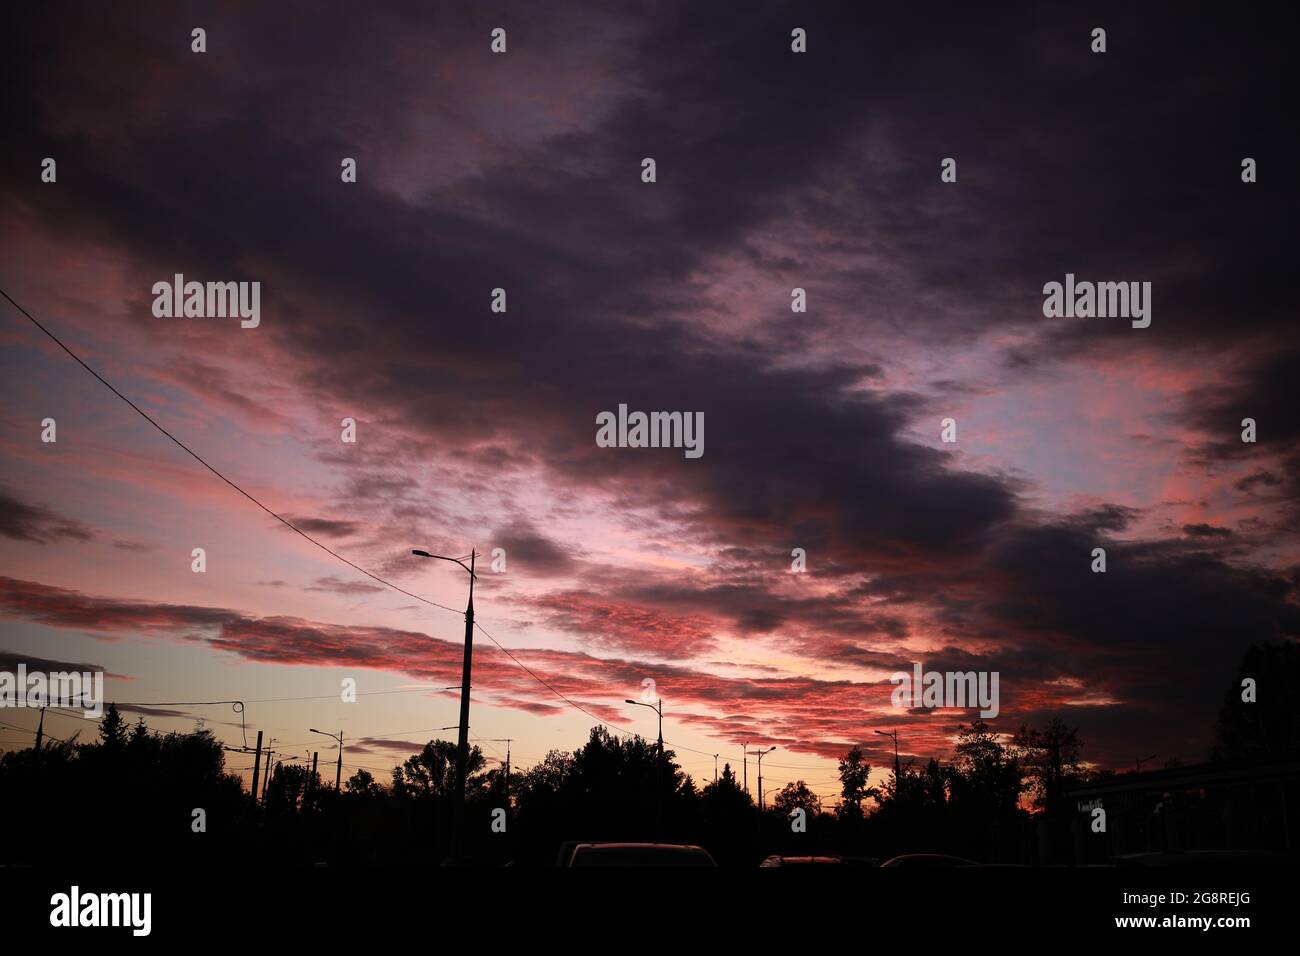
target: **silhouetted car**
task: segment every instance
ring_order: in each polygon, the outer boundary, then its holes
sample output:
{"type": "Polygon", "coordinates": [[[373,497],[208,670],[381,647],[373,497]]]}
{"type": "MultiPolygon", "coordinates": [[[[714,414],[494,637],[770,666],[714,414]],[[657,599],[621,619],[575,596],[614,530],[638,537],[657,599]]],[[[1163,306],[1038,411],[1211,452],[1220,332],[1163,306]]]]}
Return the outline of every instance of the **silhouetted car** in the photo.
{"type": "Polygon", "coordinates": [[[802,866],[835,865],[843,865],[843,860],[837,856],[792,856],[770,855],[763,860],[759,865],[763,868],[802,866]]]}
{"type": "Polygon", "coordinates": [[[570,840],[562,843],[558,850],[555,862],[555,867],[565,867],[569,866],[575,848],[584,843],[593,842],[585,840],[570,840]]]}
{"type": "Polygon", "coordinates": [[[1128,868],[1167,868],[1209,866],[1247,866],[1293,864],[1295,859],[1279,852],[1256,850],[1193,850],[1182,851],[1148,852],[1118,856],[1114,861],[1116,866],[1128,868]]]}
{"type": "Polygon", "coordinates": [[[574,847],[566,865],[572,867],[713,867],[717,864],[708,852],[699,846],[649,843],[578,843],[574,847]]]}
{"type": "Polygon", "coordinates": [[[935,869],[976,866],[976,862],[963,858],[941,854],[920,853],[916,854],[907,854],[894,857],[881,864],[882,868],[935,869]]]}

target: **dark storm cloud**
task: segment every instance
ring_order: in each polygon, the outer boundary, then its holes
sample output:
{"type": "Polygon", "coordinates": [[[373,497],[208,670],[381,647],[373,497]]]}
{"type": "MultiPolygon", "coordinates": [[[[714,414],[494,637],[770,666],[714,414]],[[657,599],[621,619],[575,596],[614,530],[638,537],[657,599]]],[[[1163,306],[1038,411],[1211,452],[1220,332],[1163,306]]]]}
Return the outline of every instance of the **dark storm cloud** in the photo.
{"type": "Polygon", "coordinates": [[[1239,369],[1231,379],[1216,389],[1203,390],[1189,400],[1188,414],[1196,425],[1208,434],[1218,437],[1200,451],[1218,460],[1240,459],[1245,453],[1272,448],[1294,449],[1300,446],[1300,402],[1296,401],[1297,385],[1300,381],[1300,350],[1290,341],[1285,346],[1260,356],[1239,369]],[[1242,422],[1246,418],[1254,418],[1257,428],[1257,446],[1241,442],[1242,422]]]}
{"type": "Polygon", "coordinates": [[[354,747],[365,750],[389,750],[409,754],[421,752],[425,745],[425,742],[386,739],[366,737],[357,742],[354,747]]]}
{"type": "Polygon", "coordinates": [[[1137,509],[1113,504],[1107,504],[1072,515],[1070,524],[1079,530],[1090,530],[1094,532],[1118,532],[1123,530],[1135,521],[1140,515],[1137,509]]]}
{"type": "Polygon", "coordinates": [[[497,530],[493,536],[493,546],[503,548],[506,553],[507,567],[511,570],[539,576],[551,576],[569,573],[575,569],[575,556],[569,548],[540,532],[527,521],[521,520],[497,530]]]}
{"type": "MultiPolygon", "coordinates": [[[[61,672],[89,672],[106,671],[101,665],[81,662],[71,662],[47,659],[0,649],[0,671],[15,672],[19,664],[24,664],[27,671],[48,673],[61,672]]],[[[106,672],[107,676],[123,679],[124,675],[106,672]]]]}
{"type": "MultiPolygon", "coordinates": [[[[1088,673],[1121,701],[1098,732],[1125,734],[1119,715],[1147,715],[1172,737],[1177,713],[1208,714],[1245,641],[1297,633],[1285,581],[1170,542],[1113,542],[1138,516],[1117,503],[1042,524],[1023,513],[1013,480],[961,470],[949,454],[904,436],[926,400],[877,388],[895,358],[814,365],[788,363],[785,344],[822,331],[869,343],[875,334],[964,340],[1003,325],[1043,334],[1007,357],[1033,370],[1086,348],[1161,349],[1275,334],[1293,320],[1291,215],[1280,191],[1298,154],[1282,91],[1293,87],[1295,11],[1233,12],[1172,7],[1139,21],[1120,6],[1107,13],[1112,51],[1101,59],[1085,52],[1092,21],[1058,7],[1026,15],[962,6],[932,19],[862,5],[763,4],[744,11],[694,3],[636,8],[612,62],[628,79],[612,110],[484,158],[469,175],[396,194],[370,176],[381,154],[407,149],[401,118],[429,103],[433,74],[398,67],[407,44],[487,73],[486,20],[440,35],[438,12],[416,4],[344,27],[304,6],[212,11],[209,55],[188,52],[189,15],[164,6],[135,23],[51,7],[26,10],[4,45],[13,78],[0,93],[11,122],[0,201],[40,207],[43,225],[120,249],[141,289],[137,321],[146,321],[148,284],[174,271],[242,279],[273,265],[262,330],[308,395],[348,394],[452,456],[506,473],[540,465],[559,486],[616,489],[681,517],[699,543],[755,554],[807,547],[820,574],[848,582],[843,600],[782,599],[743,577],[705,590],[610,583],[582,602],[561,591],[545,606],[565,627],[600,627],[615,647],[648,651],[634,607],[673,611],[653,646],[711,648],[711,615],[750,635],[808,622],[825,635],[788,635],[809,657],[889,667],[894,656],[855,639],[905,637],[907,618],[859,609],[857,597],[895,608],[930,605],[948,628],[1007,642],[1003,652],[943,650],[943,659],[1006,671],[1006,684],[1088,673]],[[727,255],[825,285],[830,317],[758,319],[753,334],[721,342],[700,318],[699,274],[727,255]],[[1156,310],[1150,331],[1103,320],[1047,325],[1041,314],[1041,285],[1072,270],[1082,278],[1153,280],[1156,310]],[[707,451],[698,462],[664,450],[614,452],[594,447],[594,416],[625,401],[632,408],[704,411],[707,451]],[[751,230],[794,222],[821,236],[775,256],[753,246],[751,230]],[[46,190],[34,174],[42,155],[60,156],[60,188],[46,190]],[[341,191],[336,160],[358,154],[362,181],[341,191]],[[786,56],[791,25],[808,28],[812,54],[786,56]],[[960,187],[938,184],[938,161],[958,157],[960,187]],[[1241,156],[1260,158],[1261,183],[1239,183],[1241,156]],[[508,288],[509,313],[488,313],[489,290],[508,288]],[[660,164],[653,188],[637,181],[643,155],[660,164]],[[1107,546],[1108,574],[1089,573],[1089,551],[1107,546]],[[833,277],[816,274],[829,251],[849,259],[833,277]]],[[[1236,384],[1188,415],[1232,439],[1250,413],[1269,440],[1296,441],[1295,353],[1263,358],[1255,345],[1236,384]]],[[[256,659],[302,662],[345,653],[342,634],[272,618],[251,623],[233,611],[185,608],[184,624],[230,629],[219,641],[256,659]]],[[[30,608],[32,619],[66,626],[145,627],[160,623],[146,601],[83,606],[72,593],[30,608]]],[[[542,528],[498,525],[512,562],[543,576],[569,573],[575,559],[542,528]]],[[[547,32],[519,7],[515,50],[534,40],[559,61],[583,38],[593,7],[558,7],[547,32]]],[[[49,513],[0,501],[0,533],[28,541],[90,533],[49,513]]],[[[354,474],[348,494],[408,503],[417,483],[375,471],[354,474]]],[[[781,681],[746,688],[747,699],[802,704],[803,686],[781,681]]],[[[383,633],[348,661],[405,665],[386,645],[415,637],[383,633]]],[[[346,536],[354,522],[307,518],[309,531],[346,536]]],[[[737,690],[700,681],[698,700],[729,701],[737,690]]],[[[549,91],[542,77],[540,101],[564,108],[569,90],[549,91]]],[[[1261,472],[1250,487],[1295,482],[1261,472]]],[[[452,650],[431,672],[455,672],[452,650]]]]}
{"type": "Polygon", "coordinates": [[[779,593],[771,577],[742,573],[706,586],[664,582],[638,582],[609,586],[601,591],[610,599],[716,616],[727,619],[731,628],[743,634],[774,632],[788,625],[814,624],[820,633],[862,637],[882,635],[898,638],[907,635],[908,627],[902,618],[862,608],[854,588],[803,597],[779,593]]]}
{"type": "MultiPolygon", "coordinates": [[[[533,450],[573,482],[641,478],[669,483],[709,507],[709,534],[742,541],[794,534],[832,556],[938,551],[962,546],[1014,511],[1013,494],[996,478],[952,472],[944,455],[898,438],[915,406],[907,397],[846,394],[861,378],[860,369],[779,370],[763,352],[713,350],[681,317],[690,299],[672,288],[706,253],[736,242],[745,228],[774,211],[765,198],[785,196],[838,147],[868,106],[850,100],[831,106],[819,91],[838,84],[861,85],[871,78],[867,60],[847,49],[800,63],[766,50],[788,35],[787,15],[775,6],[744,20],[694,7],[646,23],[633,57],[650,93],[629,97],[594,131],[549,139],[532,154],[461,184],[458,210],[436,195],[415,206],[362,189],[340,198],[336,183],[292,173],[321,162],[325,115],[281,115],[280,56],[259,62],[270,78],[249,115],[208,126],[188,120],[139,128],[91,167],[60,213],[78,221],[91,217],[146,260],[195,263],[211,274],[237,274],[235,260],[273,262],[324,295],[367,304],[346,317],[280,308],[266,327],[297,354],[316,357],[307,385],[326,389],[346,355],[352,393],[453,444],[533,431],[533,450]],[[683,408],[705,412],[708,447],[702,463],[613,454],[594,448],[594,414],[626,400],[632,408],[683,408]],[[662,179],[651,191],[636,180],[640,155],[656,152],[662,179]],[[511,314],[488,320],[486,289],[508,286],[511,314]],[[248,178],[231,170],[253,172],[267,184],[251,203],[248,178]]],[[[163,52],[152,37],[149,52],[172,63],[189,51],[163,52]]],[[[205,72],[191,79],[203,91],[215,81],[205,72]]],[[[885,44],[861,22],[868,44],[885,44]]]]}
{"type": "Polygon", "coordinates": [[[24,501],[13,492],[0,486],[0,535],[16,540],[44,544],[65,540],[87,541],[95,536],[94,530],[81,522],[64,517],[44,505],[24,501]]]}
{"type": "MultiPolygon", "coordinates": [[[[196,716],[191,712],[169,708],[153,707],[126,703],[128,704],[114,704],[119,711],[125,713],[136,713],[144,716],[157,717],[186,718],[196,716]]],[[[227,726],[241,726],[240,724],[226,721],[215,721],[227,726]]]]}
{"type": "Polygon", "coordinates": [[[300,516],[288,514],[283,517],[295,526],[310,534],[334,537],[346,537],[356,533],[363,527],[356,521],[300,516]]]}
{"type": "Polygon", "coordinates": [[[343,595],[355,595],[375,593],[386,593],[387,589],[379,585],[359,580],[345,580],[333,575],[316,578],[314,584],[303,589],[309,592],[325,592],[343,595]]]}
{"type": "Polygon", "coordinates": [[[1294,584],[1278,573],[1232,565],[1196,541],[1121,542],[1103,539],[1083,529],[1063,525],[1027,529],[1002,539],[990,559],[990,569],[1002,580],[1000,597],[991,599],[985,610],[1015,641],[1038,643],[1061,675],[1085,675],[1093,691],[1104,691],[1127,707],[1188,716],[1188,737],[1204,732],[1221,696],[1225,675],[1231,675],[1248,644],[1300,637],[1300,614],[1294,601],[1294,584]],[[1091,549],[1098,546],[1106,548],[1107,571],[1091,572],[1091,549]]]}
{"type": "Polygon", "coordinates": [[[1185,534],[1195,537],[1231,537],[1233,533],[1230,529],[1211,525],[1207,523],[1183,524],[1182,529],[1185,534]]]}

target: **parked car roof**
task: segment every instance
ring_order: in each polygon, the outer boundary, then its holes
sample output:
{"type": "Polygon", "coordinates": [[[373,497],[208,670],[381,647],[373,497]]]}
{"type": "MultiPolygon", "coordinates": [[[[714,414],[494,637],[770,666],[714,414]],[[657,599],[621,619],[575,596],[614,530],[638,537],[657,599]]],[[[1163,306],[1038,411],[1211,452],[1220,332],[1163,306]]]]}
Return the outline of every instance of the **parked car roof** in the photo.
{"type": "Polygon", "coordinates": [[[793,856],[771,855],[766,858],[760,863],[760,867],[773,867],[819,865],[843,865],[844,861],[838,856],[793,856]]]}
{"type": "Polygon", "coordinates": [[[907,854],[894,857],[881,864],[882,868],[944,868],[953,867],[976,866],[976,862],[963,858],[949,855],[925,853],[907,854]]]}
{"type": "Polygon", "coordinates": [[[578,843],[573,849],[567,865],[573,867],[601,866],[612,867],[684,866],[712,867],[717,865],[707,850],[695,845],[621,842],[578,843]]]}

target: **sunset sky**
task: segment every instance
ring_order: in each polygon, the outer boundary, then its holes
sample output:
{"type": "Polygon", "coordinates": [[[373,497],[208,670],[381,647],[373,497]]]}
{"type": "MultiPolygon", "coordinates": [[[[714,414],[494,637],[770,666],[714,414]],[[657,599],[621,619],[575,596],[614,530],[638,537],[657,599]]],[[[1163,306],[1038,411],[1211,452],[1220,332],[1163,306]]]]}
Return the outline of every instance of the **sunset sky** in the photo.
{"type": "MultiPolygon", "coordinates": [[[[1283,102],[1295,85],[1296,12],[1174,5],[1136,20],[1125,4],[1002,15],[981,5],[931,18],[904,4],[500,3],[142,5],[128,23],[102,4],[43,4],[7,12],[0,187],[0,286],[109,381],[249,494],[358,565],[438,604],[464,607],[464,572],[409,554],[507,551],[504,574],[481,562],[475,605],[482,627],[552,687],[620,730],[655,735],[653,714],[625,703],[651,677],[664,700],[666,740],[698,782],[751,745],[780,748],[764,761],[765,787],[800,778],[833,803],[836,756],[860,741],[883,773],[893,745],[872,731],[898,729],[903,758],[943,756],[971,711],[905,712],[890,706],[890,673],[910,669],[998,671],[1003,733],[1059,716],[1079,729],[1089,761],[1124,768],[1140,757],[1206,759],[1218,708],[1248,644],[1300,634],[1300,430],[1295,276],[1297,129],[1283,102]],[[596,447],[596,415],[619,407],[704,412],[705,452],[596,447]],[[1043,317],[1043,284],[1078,279],[1152,282],[1152,323],[1043,317]],[[261,281],[261,320],[154,317],[152,286],[179,274],[201,281],[261,281]],[[1090,572],[1092,548],[1107,549],[1107,573],[1090,572]],[[794,27],[807,29],[808,53],[790,52],[794,27]],[[1242,158],[1258,161],[1258,183],[1241,182],[1242,158]],[[1241,442],[1242,418],[1258,421],[1258,443],[1241,442]],[[1107,28],[1108,52],[1088,50],[1096,26],[1107,28]],[[944,157],[957,159],[958,182],[939,181],[944,157]],[[807,289],[808,312],[791,312],[792,288],[807,289]],[[192,28],[207,30],[207,53],[191,53],[192,28]],[[791,549],[806,549],[807,573],[791,573],[791,549]],[[507,53],[490,51],[492,28],[507,30],[507,53]],[[343,158],[357,159],[358,182],[340,181],[343,158]],[[642,158],[657,160],[657,182],[641,182],[642,158]],[[940,442],[940,421],[951,417],[959,441],[940,442]],[[358,422],[355,445],[339,440],[346,417],[358,422]],[[43,158],[57,160],[57,182],[41,182],[43,158]],[[508,312],[489,309],[496,287],[507,289],[508,312]]],[[[155,431],[5,302],[0,302],[0,667],[81,664],[106,670],[108,698],[134,702],[247,700],[246,720],[291,755],[335,753],[309,726],[345,733],[345,767],[386,771],[456,719],[459,676],[463,619],[380,585],[285,529],[155,431]],[[358,703],[337,699],[345,677],[358,680],[358,703]],[[44,418],[57,420],[57,443],[40,441],[44,418]],[[206,549],[207,573],[191,572],[193,548],[206,549]]],[[[476,634],[470,739],[520,766],[580,745],[594,722],[476,634]]],[[[243,742],[230,706],[127,708],[160,729],[190,729],[200,717],[232,747],[243,742]]],[[[52,714],[45,729],[61,738],[94,725],[52,714]]],[[[31,734],[0,726],[0,748],[27,746],[31,734]]],[[[33,712],[7,710],[0,722],[31,729],[33,712]]]]}

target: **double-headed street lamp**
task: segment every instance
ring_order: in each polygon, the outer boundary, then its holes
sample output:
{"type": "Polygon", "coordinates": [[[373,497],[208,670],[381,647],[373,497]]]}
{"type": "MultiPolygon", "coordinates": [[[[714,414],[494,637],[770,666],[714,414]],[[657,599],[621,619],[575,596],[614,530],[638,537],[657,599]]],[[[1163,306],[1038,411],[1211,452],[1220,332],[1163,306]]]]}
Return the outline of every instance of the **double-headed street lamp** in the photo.
{"type": "Polygon", "coordinates": [[[664,753],[663,748],[662,728],[663,710],[661,697],[656,704],[626,699],[625,703],[641,706],[645,706],[655,711],[658,717],[658,748],[656,800],[656,842],[662,842],[664,837],[663,776],[664,753]]]}
{"type": "Polygon", "coordinates": [[[413,549],[412,554],[420,557],[444,560],[458,564],[470,575],[469,595],[465,616],[465,639],[464,643],[457,756],[456,791],[453,807],[453,826],[451,855],[453,860],[459,860],[463,843],[465,796],[468,756],[469,700],[471,678],[474,617],[473,604],[473,587],[476,577],[474,570],[476,551],[471,551],[469,566],[465,565],[461,559],[431,554],[426,551],[413,549]]]}
{"type": "Polygon", "coordinates": [[[758,780],[759,806],[760,814],[764,808],[762,779],[761,762],[763,757],[778,748],[774,745],[765,750],[761,750],[757,752],[758,766],[758,780]]]}
{"type": "Polygon", "coordinates": [[[336,739],[339,745],[339,753],[336,772],[336,793],[341,789],[341,775],[342,763],[343,741],[343,734],[341,730],[337,735],[312,728],[310,732],[327,736],[336,739]]]}
{"type": "Polygon", "coordinates": [[[895,780],[898,780],[900,773],[897,730],[887,732],[878,729],[873,732],[882,736],[890,737],[893,739],[895,752],[895,780]]]}
{"type": "Polygon", "coordinates": [[[507,751],[505,765],[504,792],[508,809],[509,802],[510,752],[510,744],[514,738],[488,738],[487,742],[505,742],[507,745],[507,751]]]}

